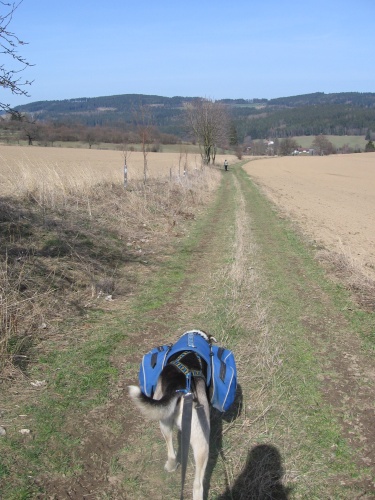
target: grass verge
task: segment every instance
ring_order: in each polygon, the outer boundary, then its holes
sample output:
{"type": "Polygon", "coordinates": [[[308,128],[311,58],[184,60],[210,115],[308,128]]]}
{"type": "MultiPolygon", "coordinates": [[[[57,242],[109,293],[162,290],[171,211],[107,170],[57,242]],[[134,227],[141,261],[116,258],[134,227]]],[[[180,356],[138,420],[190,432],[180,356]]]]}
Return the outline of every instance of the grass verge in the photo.
{"type": "MultiPolygon", "coordinates": [[[[105,408],[119,375],[119,370],[114,361],[114,353],[120,342],[127,344],[127,353],[135,349],[127,338],[127,332],[137,325],[122,315],[120,319],[115,312],[115,303],[97,300],[96,296],[101,290],[96,290],[93,298],[88,281],[87,292],[82,294],[86,305],[78,308],[79,315],[73,313],[70,320],[61,320],[51,336],[50,330],[41,338],[40,330],[31,340],[32,349],[27,352],[28,362],[16,378],[4,377],[2,387],[6,391],[0,410],[1,425],[7,432],[0,440],[0,490],[4,498],[33,498],[49,484],[53,490],[59,490],[52,483],[66,482],[68,478],[77,477],[83,470],[86,457],[82,458],[82,443],[88,438],[84,420],[98,408],[105,408]]],[[[90,263],[93,269],[105,269],[103,263],[113,251],[118,255],[117,263],[111,262],[107,269],[112,269],[114,281],[134,281],[131,291],[141,289],[146,290],[137,303],[137,315],[162,305],[183,278],[192,238],[180,247],[181,238],[203,205],[202,193],[207,201],[216,181],[209,178],[219,174],[207,170],[205,174],[199,173],[196,183],[190,178],[176,184],[163,183],[129,192],[124,200],[123,191],[114,196],[113,188],[109,188],[109,194],[96,187],[96,201],[104,202],[99,193],[106,197],[107,207],[118,202],[119,220],[132,204],[137,206],[137,211],[119,225],[116,232],[112,222],[105,229],[99,217],[95,228],[87,215],[73,209],[78,235],[90,228],[90,263]],[[133,255],[139,252],[139,258],[123,259],[119,247],[120,240],[123,247],[127,240],[133,255]],[[151,276],[157,270],[163,278],[151,286],[151,276]],[[163,239],[157,254],[156,230],[163,239]],[[176,252],[176,259],[171,259],[167,254],[176,252]],[[93,253],[98,256],[98,261],[94,261],[93,253]],[[108,249],[101,248],[105,243],[108,249]],[[165,264],[166,258],[170,265],[165,264]]],[[[72,243],[63,232],[64,242],[69,244],[70,269],[77,280],[79,276],[74,260],[82,261],[82,248],[73,247],[72,243]]],[[[112,291],[117,299],[128,297],[128,303],[132,303],[132,295],[124,293],[124,288],[117,285],[112,291]]],[[[35,238],[41,227],[45,228],[43,221],[34,228],[35,238]]],[[[55,253],[56,265],[61,262],[61,252],[55,253]]],[[[70,214],[67,210],[66,225],[70,224],[70,214]]],[[[113,427],[118,430],[120,423],[113,421],[113,427]]],[[[51,310],[44,309],[44,315],[51,315],[51,310]]],[[[47,261],[52,257],[48,251],[45,257],[47,261]]],[[[107,282],[105,273],[101,283],[107,282]]],[[[74,312],[66,306],[62,310],[74,312]]],[[[98,204],[92,206],[100,212],[98,204]]],[[[37,256],[42,264],[42,256],[37,256]]]]}

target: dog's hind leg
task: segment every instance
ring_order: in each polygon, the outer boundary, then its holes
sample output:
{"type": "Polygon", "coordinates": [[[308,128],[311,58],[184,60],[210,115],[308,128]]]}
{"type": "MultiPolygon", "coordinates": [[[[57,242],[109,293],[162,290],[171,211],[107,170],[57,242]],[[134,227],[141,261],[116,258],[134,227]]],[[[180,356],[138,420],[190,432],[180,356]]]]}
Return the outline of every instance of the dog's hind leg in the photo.
{"type": "Polygon", "coordinates": [[[209,455],[209,445],[202,435],[199,440],[195,439],[191,442],[193,450],[195,462],[195,475],[193,489],[193,500],[203,500],[203,483],[207,464],[209,455]]]}
{"type": "MultiPolygon", "coordinates": [[[[175,422],[175,413],[169,417],[159,421],[160,428],[167,445],[167,453],[168,459],[164,466],[165,470],[169,472],[175,471],[179,465],[177,461],[176,454],[173,444],[173,430],[175,422]]],[[[160,399],[163,395],[161,379],[159,379],[155,392],[154,397],[156,399],[160,399]]]]}
{"type": "Polygon", "coordinates": [[[166,442],[167,446],[167,453],[168,459],[164,467],[166,471],[171,472],[175,471],[179,465],[177,461],[176,454],[173,444],[173,435],[174,417],[169,419],[160,421],[160,428],[166,442]]]}

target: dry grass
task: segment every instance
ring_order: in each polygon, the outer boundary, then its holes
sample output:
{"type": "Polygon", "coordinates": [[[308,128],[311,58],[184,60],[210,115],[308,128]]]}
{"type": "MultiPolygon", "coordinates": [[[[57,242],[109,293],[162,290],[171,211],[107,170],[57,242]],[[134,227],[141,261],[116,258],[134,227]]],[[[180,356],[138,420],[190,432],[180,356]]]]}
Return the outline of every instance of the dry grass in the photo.
{"type": "Polygon", "coordinates": [[[369,311],[375,311],[375,285],[374,274],[368,272],[368,267],[362,264],[358,261],[358,257],[353,255],[351,251],[342,245],[339,251],[324,249],[318,250],[316,254],[316,259],[323,264],[336,279],[352,292],[355,300],[360,306],[369,311]]]}
{"type": "Polygon", "coordinates": [[[125,295],[131,292],[133,282],[137,279],[135,270],[141,265],[145,269],[153,261],[155,249],[160,254],[173,238],[184,235],[186,221],[195,217],[201,206],[206,204],[219,183],[220,173],[210,168],[191,170],[184,177],[169,176],[169,166],[163,171],[166,175],[151,179],[146,185],[139,181],[130,181],[125,191],[121,174],[121,154],[118,153],[120,172],[106,163],[106,175],[96,162],[96,168],[86,166],[79,169],[66,166],[23,162],[12,165],[18,171],[13,177],[2,172],[2,188],[6,187],[0,202],[0,369],[5,377],[13,376],[26,366],[38,344],[58,331],[59,323],[69,317],[73,320],[87,308],[96,306],[98,297],[125,295]]]}
{"type": "Polygon", "coordinates": [[[18,372],[26,367],[34,337],[46,328],[44,321],[45,315],[57,304],[53,296],[53,291],[47,288],[44,290],[37,286],[30,274],[30,268],[20,262],[19,266],[13,265],[11,260],[6,256],[4,260],[0,260],[0,374],[9,377],[15,376],[18,372]],[[30,287],[27,294],[25,288],[30,287]],[[44,306],[48,303],[48,307],[44,306]]]}
{"type": "MultiPolygon", "coordinates": [[[[76,193],[80,196],[94,184],[105,182],[121,184],[123,180],[124,155],[122,151],[57,148],[7,146],[0,146],[0,194],[4,195],[17,196],[37,191],[40,200],[50,200],[51,204],[56,196],[63,197],[76,193]]],[[[150,152],[147,156],[148,171],[147,175],[149,179],[154,179],[170,177],[181,177],[185,168],[189,174],[201,168],[201,159],[199,154],[155,153],[150,152]]],[[[143,179],[143,155],[139,152],[127,152],[128,176],[129,183],[143,179]]],[[[217,164],[222,165],[225,157],[231,163],[236,161],[234,156],[217,155],[217,164]]]]}

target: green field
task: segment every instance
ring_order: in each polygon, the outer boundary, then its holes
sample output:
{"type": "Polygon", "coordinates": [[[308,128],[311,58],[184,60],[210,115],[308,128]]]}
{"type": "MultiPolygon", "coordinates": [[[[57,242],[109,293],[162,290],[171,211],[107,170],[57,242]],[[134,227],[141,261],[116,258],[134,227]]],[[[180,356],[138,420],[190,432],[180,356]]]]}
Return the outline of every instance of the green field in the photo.
{"type": "MultiPolygon", "coordinates": [[[[338,149],[346,144],[351,148],[355,149],[359,149],[363,151],[367,142],[363,136],[340,136],[326,135],[327,139],[338,149]]],[[[314,140],[315,136],[297,136],[293,138],[302,147],[311,148],[314,140]]]]}

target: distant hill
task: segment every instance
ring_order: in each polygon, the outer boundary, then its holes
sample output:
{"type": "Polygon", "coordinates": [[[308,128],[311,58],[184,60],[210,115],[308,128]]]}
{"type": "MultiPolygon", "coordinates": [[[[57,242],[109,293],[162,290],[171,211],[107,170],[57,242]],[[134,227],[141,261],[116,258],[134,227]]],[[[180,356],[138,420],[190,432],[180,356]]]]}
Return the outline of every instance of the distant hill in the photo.
{"type": "Polygon", "coordinates": [[[105,96],[90,98],[83,97],[65,100],[39,101],[14,108],[22,113],[28,113],[33,115],[34,119],[46,121],[55,121],[69,123],[81,123],[88,126],[101,126],[122,127],[126,124],[134,123],[136,111],[143,105],[149,108],[152,123],[165,133],[180,133],[183,120],[183,103],[193,100],[193,98],[175,97],[171,98],[153,95],[133,94],[125,94],[123,95],[105,96]]]}
{"type": "Polygon", "coordinates": [[[354,92],[326,94],[323,92],[316,92],[316,93],[300,95],[289,97],[278,98],[269,100],[268,104],[272,106],[298,107],[305,106],[332,105],[350,105],[356,107],[361,107],[370,108],[375,106],[375,93],[358,93],[354,92]]]}
{"type": "MultiPolygon", "coordinates": [[[[242,141],[247,135],[252,138],[281,137],[300,135],[316,135],[320,133],[334,135],[364,135],[369,130],[375,131],[375,93],[358,93],[354,92],[326,94],[322,92],[272,99],[223,99],[219,101],[226,106],[237,129],[238,136],[242,141]]],[[[133,94],[50,101],[40,101],[16,107],[19,112],[32,114],[36,120],[70,123],[81,123],[88,126],[100,126],[123,127],[134,123],[134,113],[141,105],[148,106],[152,123],[162,132],[183,137],[186,132],[184,124],[184,103],[192,101],[195,97],[165,97],[153,95],[133,94]]]]}

